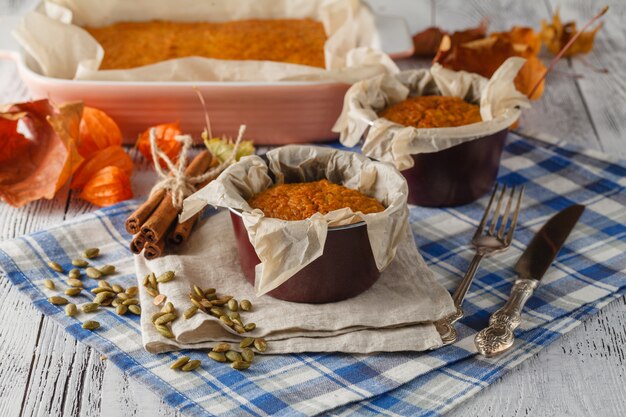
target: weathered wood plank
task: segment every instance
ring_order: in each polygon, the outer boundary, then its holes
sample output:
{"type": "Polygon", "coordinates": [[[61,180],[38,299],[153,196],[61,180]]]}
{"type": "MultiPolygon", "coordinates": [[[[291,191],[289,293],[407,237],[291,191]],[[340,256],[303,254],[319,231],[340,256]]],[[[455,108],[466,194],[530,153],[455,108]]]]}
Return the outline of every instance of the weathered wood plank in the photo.
{"type": "Polygon", "coordinates": [[[624,23],[626,16],[626,3],[622,0],[612,0],[601,2],[593,2],[577,0],[573,1],[561,1],[549,0],[553,8],[560,7],[562,21],[576,20],[580,26],[596,14],[603,5],[608,4],[610,8],[607,14],[603,18],[604,26],[597,34],[594,49],[587,56],[576,56],[571,59],[573,70],[584,75],[575,82],[586,104],[585,110],[589,114],[601,143],[602,150],[608,153],[619,155],[626,157],[626,92],[626,74],[624,70],[626,66],[626,27],[624,23]],[[609,73],[596,72],[592,67],[599,69],[606,69],[609,73]]]}

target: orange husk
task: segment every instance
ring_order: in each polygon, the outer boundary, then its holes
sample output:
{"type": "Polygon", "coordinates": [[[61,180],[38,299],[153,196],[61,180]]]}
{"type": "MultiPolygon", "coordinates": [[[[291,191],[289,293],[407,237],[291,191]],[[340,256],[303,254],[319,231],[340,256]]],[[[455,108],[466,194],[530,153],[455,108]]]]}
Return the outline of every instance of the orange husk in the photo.
{"type": "MultiPolygon", "coordinates": [[[[136,146],[144,157],[151,162],[153,162],[151,151],[150,138],[150,130],[154,127],[156,130],[157,145],[175,164],[183,144],[175,138],[177,136],[182,134],[179,126],[179,122],[174,122],[155,126],[148,129],[140,135],[136,146]]],[[[162,167],[166,167],[165,163],[161,158],[159,162],[162,167]]]]}
{"type": "Polygon", "coordinates": [[[56,109],[46,99],[10,105],[0,110],[0,141],[3,145],[0,149],[0,198],[16,208],[42,198],[52,199],[57,190],[61,188],[82,162],[82,158],[76,150],[80,120],[83,109],[83,103],[71,103],[56,109]],[[20,125],[29,133],[25,136],[17,130],[20,125]]]}
{"type": "Polygon", "coordinates": [[[120,146],[122,142],[122,135],[120,130],[115,121],[102,111],[91,107],[85,107],[80,125],[80,130],[78,146],[78,152],[87,160],[96,152],[111,146],[120,146]]]}
{"type": "Polygon", "coordinates": [[[111,146],[93,153],[91,157],[82,164],[73,177],[71,184],[71,189],[81,189],[90,179],[93,175],[103,168],[110,166],[115,166],[121,169],[130,177],[133,170],[133,163],[130,157],[121,146],[111,146]]]}
{"type": "Polygon", "coordinates": [[[485,37],[488,24],[484,19],[479,26],[461,31],[458,31],[451,34],[437,27],[432,27],[428,28],[423,31],[418,33],[413,36],[414,52],[414,56],[420,56],[431,57],[436,55],[442,40],[444,36],[449,35],[452,44],[460,44],[483,38],[485,37]]]}
{"type": "MultiPolygon", "coordinates": [[[[574,35],[578,32],[576,23],[572,21],[564,24],[561,21],[558,9],[554,14],[552,20],[552,24],[542,19],[540,33],[541,39],[551,53],[555,55],[559,53],[574,35]]],[[[562,55],[564,57],[569,57],[574,55],[587,53],[592,50],[596,34],[604,24],[601,22],[594,28],[588,31],[582,32],[579,37],[562,55]]]]}
{"type": "Polygon", "coordinates": [[[129,177],[124,170],[116,166],[108,166],[95,173],[85,185],[79,197],[101,207],[105,206],[109,206],[128,199],[132,198],[133,194],[129,177]]]}
{"type": "MultiPolygon", "coordinates": [[[[528,94],[534,85],[533,80],[537,80],[542,77],[546,69],[542,62],[536,56],[528,54],[528,50],[525,46],[520,47],[503,37],[495,36],[458,45],[449,46],[444,36],[440,50],[435,58],[435,62],[438,62],[445,67],[457,71],[466,71],[476,73],[489,79],[508,57],[517,56],[525,57],[527,61],[521,69],[516,78],[516,86],[520,92],[528,94]]],[[[535,90],[531,98],[538,99],[543,91],[543,84],[540,89],[535,90]]]]}
{"type": "Polygon", "coordinates": [[[495,37],[511,42],[520,55],[526,58],[538,55],[541,49],[541,39],[539,34],[529,27],[514,26],[509,32],[497,32],[490,34],[490,37],[495,37]]]}

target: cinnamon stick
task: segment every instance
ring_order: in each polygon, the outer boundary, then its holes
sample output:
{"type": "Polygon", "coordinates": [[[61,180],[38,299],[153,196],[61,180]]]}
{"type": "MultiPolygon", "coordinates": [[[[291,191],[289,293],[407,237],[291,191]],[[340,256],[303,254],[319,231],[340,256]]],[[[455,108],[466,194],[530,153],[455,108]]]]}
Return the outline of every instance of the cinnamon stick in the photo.
{"type": "Polygon", "coordinates": [[[144,248],[146,243],[146,239],[144,235],[140,233],[135,236],[131,242],[130,246],[130,250],[135,254],[140,254],[141,252],[144,248]]]}
{"type": "Polygon", "coordinates": [[[140,232],[141,227],[156,208],[162,200],[166,193],[162,188],[152,195],[134,212],[128,217],[125,223],[125,228],[130,234],[134,235],[140,232]]]}
{"type": "MultiPolygon", "coordinates": [[[[154,211],[141,227],[141,232],[146,238],[149,243],[156,243],[160,241],[165,242],[164,236],[178,215],[178,209],[173,205],[170,192],[167,192],[162,200],[154,211]]],[[[209,151],[203,151],[195,157],[185,170],[185,175],[190,176],[197,176],[206,172],[212,161],[213,158],[209,151]]]]}
{"type": "MultiPolygon", "coordinates": [[[[172,231],[168,234],[167,242],[172,245],[179,245],[186,241],[191,233],[196,223],[200,217],[201,212],[198,213],[183,223],[179,223],[177,219],[175,226],[172,231]]],[[[219,161],[217,158],[213,158],[211,164],[209,168],[213,168],[219,165],[219,161]]],[[[201,189],[214,179],[210,178],[199,185],[197,189],[201,189]]]]}
{"type": "Polygon", "coordinates": [[[147,260],[151,260],[159,257],[163,254],[165,246],[165,239],[162,239],[156,242],[147,242],[144,248],[144,256],[147,260]]]}

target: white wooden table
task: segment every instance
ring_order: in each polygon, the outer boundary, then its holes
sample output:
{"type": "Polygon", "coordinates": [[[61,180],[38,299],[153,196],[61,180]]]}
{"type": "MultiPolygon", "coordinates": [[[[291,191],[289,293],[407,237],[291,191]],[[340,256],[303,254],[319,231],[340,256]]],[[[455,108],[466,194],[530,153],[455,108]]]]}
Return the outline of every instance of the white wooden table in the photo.
{"type": "MultiPolygon", "coordinates": [[[[35,416],[169,416],[178,414],[143,386],[124,375],[97,352],[78,342],[42,314],[4,278],[0,278],[0,417],[35,416]]],[[[586,416],[611,417],[626,416],[626,297],[615,302],[484,391],[452,412],[450,416],[586,416]]],[[[525,132],[544,132],[578,145],[626,157],[626,25],[626,0],[609,0],[610,10],[593,52],[585,59],[595,67],[608,69],[608,74],[596,73],[580,59],[561,62],[549,77],[544,97],[523,115],[522,125],[525,132]],[[583,78],[573,78],[574,73],[583,74],[583,78]]],[[[434,20],[446,29],[458,29],[477,24],[484,17],[489,17],[492,30],[508,30],[513,24],[538,26],[541,18],[547,19],[558,4],[556,0],[501,0],[497,1],[473,0],[369,0],[378,12],[405,16],[413,32],[423,29],[434,20]]],[[[8,239],[39,230],[93,209],[63,188],[54,200],[39,201],[18,210],[0,203],[0,239],[8,239]]],[[[17,102],[28,98],[28,92],[18,78],[12,63],[0,62],[0,103],[17,102]]],[[[561,15],[567,20],[585,21],[602,6],[590,0],[561,1],[561,15]]],[[[18,14],[32,6],[32,1],[0,0],[0,14],[18,14]]],[[[137,162],[137,177],[149,175],[147,167],[134,155],[137,162]]],[[[135,189],[137,196],[147,191],[135,189]]]]}

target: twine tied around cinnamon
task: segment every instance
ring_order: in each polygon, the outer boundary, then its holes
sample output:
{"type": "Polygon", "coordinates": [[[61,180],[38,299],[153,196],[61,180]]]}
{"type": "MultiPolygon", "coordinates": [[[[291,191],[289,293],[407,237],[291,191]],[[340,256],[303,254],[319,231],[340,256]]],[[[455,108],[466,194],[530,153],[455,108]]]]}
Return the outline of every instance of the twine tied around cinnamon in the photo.
{"type": "Polygon", "coordinates": [[[151,190],[151,195],[163,189],[169,192],[171,196],[173,206],[177,209],[181,211],[183,200],[187,197],[197,191],[198,184],[202,183],[212,178],[216,177],[235,160],[237,151],[242,140],[246,129],[246,125],[241,125],[232,151],[228,158],[215,167],[200,175],[196,176],[188,176],[184,173],[187,163],[187,154],[193,142],[192,137],[188,135],[178,135],[174,138],[182,143],[182,147],[176,164],[160,149],[157,143],[156,132],[155,127],[150,130],[149,137],[151,148],[151,153],[154,163],[155,169],[160,179],[151,190]],[[163,160],[167,166],[168,171],[164,170],[159,162],[159,158],[163,160]]]}

